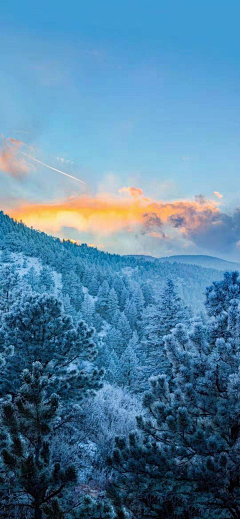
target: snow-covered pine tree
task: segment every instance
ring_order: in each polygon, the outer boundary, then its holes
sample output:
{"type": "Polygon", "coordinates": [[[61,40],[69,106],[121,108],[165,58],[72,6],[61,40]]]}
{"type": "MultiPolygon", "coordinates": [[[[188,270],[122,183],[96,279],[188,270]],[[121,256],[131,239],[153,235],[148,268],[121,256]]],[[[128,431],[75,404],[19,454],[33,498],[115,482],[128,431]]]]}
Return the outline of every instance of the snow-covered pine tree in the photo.
{"type": "Polygon", "coordinates": [[[22,378],[22,383],[14,402],[4,401],[2,409],[2,419],[3,427],[8,436],[8,442],[2,453],[2,471],[5,476],[5,480],[1,485],[1,514],[8,519],[18,517],[28,517],[28,510],[32,511],[33,519],[42,519],[46,516],[43,510],[43,505],[51,505],[52,500],[58,498],[67,508],[71,502],[66,491],[67,487],[73,485],[77,479],[76,471],[73,465],[62,466],[54,457],[52,450],[52,444],[55,432],[59,424],[60,418],[58,414],[59,399],[57,394],[51,393],[48,377],[44,376],[44,368],[39,362],[35,362],[30,370],[24,370],[22,378]]]}
{"type": "Polygon", "coordinates": [[[118,309],[118,301],[117,294],[114,288],[112,288],[109,292],[107,303],[107,307],[106,318],[109,323],[112,323],[115,313],[118,309]]]}
{"type": "Polygon", "coordinates": [[[81,306],[81,313],[82,317],[90,327],[93,323],[93,318],[95,307],[93,299],[88,295],[90,294],[86,293],[84,295],[84,299],[81,306]]]}
{"type": "Polygon", "coordinates": [[[109,288],[109,284],[106,279],[100,287],[97,293],[97,297],[96,306],[95,305],[96,310],[100,315],[103,319],[106,319],[108,310],[108,306],[109,288]]]}
{"type": "Polygon", "coordinates": [[[29,286],[33,292],[39,292],[40,290],[39,279],[39,275],[33,265],[23,277],[23,282],[25,282],[26,286],[29,286]]]}
{"type": "Polygon", "coordinates": [[[117,377],[118,383],[124,387],[127,387],[130,392],[138,391],[140,383],[140,367],[138,358],[136,353],[138,346],[138,337],[136,332],[134,332],[133,336],[130,340],[128,345],[122,354],[119,360],[118,375],[117,377]]]}
{"type": "Polygon", "coordinates": [[[143,321],[144,335],[142,342],[143,358],[145,355],[145,378],[147,379],[151,376],[158,374],[160,372],[165,373],[169,365],[164,349],[164,336],[170,333],[173,328],[180,322],[186,322],[188,318],[188,312],[181,299],[175,289],[173,281],[169,279],[164,288],[159,303],[155,305],[149,305],[146,309],[143,321]]]}
{"type": "Polygon", "coordinates": [[[228,313],[228,330],[230,335],[228,339],[218,338],[215,342],[209,341],[209,327],[204,325],[199,318],[189,330],[184,324],[178,324],[172,332],[165,339],[165,347],[171,367],[171,375],[162,374],[151,379],[151,390],[144,396],[145,415],[138,418],[138,433],[131,435],[128,441],[118,438],[113,460],[113,464],[122,475],[117,483],[119,499],[124,501],[136,517],[182,518],[236,519],[240,517],[240,479],[239,468],[240,464],[239,443],[240,436],[239,393],[240,389],[239,314],[233,327],[231,306],[228,313]]]}
{"type": "Polygon", "coordinates": [[[0,324],[3,317],[4,313],[8,312],[16,299],[20,297],[19,291],[20,289],[20,277],[18,273],[13,264],[3,264],[0,269],[0,324]]]}
{"type": "Polygon", "coordinates": [[[17,302],[5,316],[0,331],[0,343],[1,351],[13,345],[14,353],[6,365],[0,381],[0,389],[2,395],[9,393],[14,395],[19,385],[19,375],[25,367],[30,369],[32,362],[40,361],[44,367],[45,373],[50,376],[53,384],[58,380],[57,375],[61,376],[61,397],[68,400],[81,399],[90,391],[96,389],[101,385],[102,371],[97,369],[93,362],[97,354],[97,349],[93,339],[94,330],[87,327],[86,323],[79,321],[75,328],[71,317],[64,313],[61,302],[53,295],[42,294],[28,296],[25,301],[17,302]]]}
{"type": "Polygon", "coordinates": [[[54,285],[54,280],[52,272],[48,266],[44,265],[43,266],[40,273],[39,280],[39,287],[41,292],[48,292],[48,293],[52,292],[55,284],[54,285]]]}
{"type": "Polygon", "coordinates": [[[206,300],[205,305],[209,316],[217,317],[225,311],[228,311],[229,303],[234,299],[240,299],[240,280],[238,272],[225,272],[223,280],[213,282],[206,290],[206,300]]]}

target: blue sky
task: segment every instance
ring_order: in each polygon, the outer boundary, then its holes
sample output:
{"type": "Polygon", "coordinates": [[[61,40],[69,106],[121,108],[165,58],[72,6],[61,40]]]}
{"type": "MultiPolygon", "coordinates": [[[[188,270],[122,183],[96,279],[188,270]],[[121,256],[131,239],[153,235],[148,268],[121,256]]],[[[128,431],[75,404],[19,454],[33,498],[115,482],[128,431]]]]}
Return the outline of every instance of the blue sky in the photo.
{"type": "MultiPolygon", "coordinates": [[[[117,2],[42,2],[15,1],[1,6],[1,50],[0,93],[2,100],[0,107],[1,132],[4,136],[22,140],[33,151],[36,158],[79,177],[87,183],[85,191],[89,197],[102,192],[116,195],[122,186],[135,186],[143,190],[145,196],[158,201],[192,200],[197,194],[221,204],[220,211],[231,216],[239,204],[240,126],[239,114],[240,102],[239,18],[240,7],[238,2],[210,2],[166,1],[146,2],[127,1],[117,2]],[[215,190],[222,194],[221,200],[212,194],[215,190]]],[[[76,184],[39,165],[23,180],[10,177],[4,172],[0,173],[1,198],[3,207],[10,210],[21,201],[25,203],[51,203],[83,194],[76,184]]],[[[178,239],[169,247],[159,238],[157,244],[140,240],[138,252],[151,252],[158,255],[185,251],[178,239]]],[[[187,245],[188,252],[213,252],[236,259],[238,255],[238,234],[233,245],[222,248],[216,244],[215,251],[209,249],[209,243],[187,245]]],[[[104,247],[121,252],[123,229],[121,236],[105,238],[104,247]]],[[[78,228],[77,239],[100,243],[103,237],[81,233],[78,228]]],[[[137,245],[126,232],[127,253],[137,245]]]]}

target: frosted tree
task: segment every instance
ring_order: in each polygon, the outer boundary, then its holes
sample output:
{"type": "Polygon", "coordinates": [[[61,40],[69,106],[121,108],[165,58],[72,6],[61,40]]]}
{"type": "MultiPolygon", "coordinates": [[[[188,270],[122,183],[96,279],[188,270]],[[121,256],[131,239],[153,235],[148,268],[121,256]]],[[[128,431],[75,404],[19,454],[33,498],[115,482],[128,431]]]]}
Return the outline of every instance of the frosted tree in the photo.
{"type": "Polygon", "coordinates": [[[20,277],[18,273],[14,267],[14,265],[5,264],[0,267],[0,309],[1,315],[9,311],[14,301],[18,298],[20,298],[20,277]]]}
{"type": "Polygon", "coordinates": [[[124,286],[121,292],[120,297],[120,310],[123,311],[125,307],[127,299],[128,299],[129,295],[129,293],[125,286],[124,286]]]}
{"type": "Polygon", "coordinates": [[[96,275],[93,274],[93,275],[90,282],[88,286],[89,292],[92,296],[97,296],[99,288],[99,284],[96,275]]]}
{"type": "Polygon", "coordinates": [[[93,339],[94,330],[89,328],[82,320],[74,327],[72,318],[64,313],[61,302],[54,296],[45,294],[28,296],[25,301],[13,305],[12,310],[6,314],[0,329],[0,346],[3,350],[12,345],[14,349],[14,354],[6,365],[5,371],[1,378],[0,385],[2,395],[6,393],[14,394],[19,384],[19,376],[24,367],[30,368],[32,362],[41,361],[45,371],[51,377],[53,385],[57,380],[56,375],[61,376],[61,395],[68,399],[75,398],[79,399],[89,391],[99,387],[101,380],[102,373],[94,366],[93,362],[97,354],[97,349],[93,339]]]}
{"type": "Polygon", "coordinates": [[[87,323],[87,324],[91,326],[93,323],[93,316],[95,308],[94,302],[87,292],[85,295],[84,293],[84,299],[81,306],[81,313],[82,317],[87,323]]]}
{"type": "Polygon", "coordinates": [[[31,288],[33,292],[38,292],[40,288],[39,285],[39,275],[33,265],[23,277],[23,281],[31,288]]]}
{"type": "Polygon", "coordinates": [[[12,254],[8,248],[4,248],[2,251],[1,256],[1,261],[4,263],[12,263],[13,260],[12,255],[12,254]]]}
{"type": "Polygon", "coordinates": [[[104,340],[110,351],[114,348],[115,351],[118,356],[119,358],[120,356],[124,346],[124,340],[122,335],[120,331],[114,327],[111,327],[106,336],[104,340]]]}
{"type": "Polygon", "coordinates": [[[122,312],[119,319],[117,324],[116,325],[117,329],[120,333],[122,337],[122,347],[119,353],[121,355],[128,344],[132,336],[132,331],[126,315],[122,312]]]}
{"type": "Polygon", "coordinates": [[[213,282],[211,286],[207,288],[206,293],[206,300],[205,305],[209,316],[218,317],[223,311],[228,311],[229,305],[232,299],[240,299],[240,281],[238,272],[225,272],[223,280],[219,281],[213,282]]]}
{"type": "Polygon", "coordinates": [[[113,318],[118,308],[118,301],[117,294],[114,288],[113,287],[110,291],[108,296],[107,307],[106,317],[109,323],[111,323],[113,322],[113,318]]]}
{"type": "Polygon", "coordinates": [[[133,336],[130,341],[128,345],[120,357],[119,364],[118,383],[124,387],[126,387],[131,391],[135,391],[139,388],[140,376],[140,368],[138,359],[136,353],[137,348],[138,344],[138,337],[136,332],[134,332],[133,336]]]}
{"type": "Polygon", "coordinates": [[[105,319],[107,317],[108,307],[109,287],[109,283],[105,280],[98,290],[97,295],[96,310],[101,316],[101,317],[105,319]]]}
{"type": "Polygon", "coordinates": [[[48,267],[44,265],[41,270],[39,278],[39,283],[40,289],[42,292],[47,291],[45,292],[49,292],[53,291],[54,285],[55,287],[53,275],[49,267],[48,267]]]}
{"type": "Polygon", "coordinates": [[[163,290],[160,301],[157,305],[147,307],[144,317],[144,337],[142,343],[144,352],[146,355],[146,378],[160,372],[166,372],[169,364],[164,349],[164,336],[170,333],[171,330],[180,322],[186,322],[188,317],[187,309],[185,308],[181,299],[176,292],[172,280],[168,280],[163,290]]]}
{"type": "Polygon", "coordinates": [[[119,499],[124,501],[132,512],[140,517],[179,518],[240,518],[239,447],[240,429],[239,412],[240,366],[239,337],[236,318],[234,327],[230,330],[232,323],[229,312],[229,327],[230,336],[226,342],[224,338],[218,338],[214,344],[208,340],[210,329],[199,320],[194,321],[190,330],[183,324],[178,324],[172,332],[165,339],[165,348],[171,367],[171,376],[162,374],[151,379],[151,389],[144,397],[145,414],[137,418],[138,432],[130,436],[129,440],[118,439],[112,463],[122,475],[118,483],[120,490],[119,499]]]}
{"type": "Polygon", "coordinates": [[[138,317],[138,314],[136,306],[133,300],[131,299],[127,301],[124,309],[124,313],[127,317],[130,325],[133,330],[135,329],[138,317]]]}
{"type": "MultiPolygon", "coordinates": [[[[44,374],[43,366],[39,362],[35,362],[30,370],[23,371],[22,384],[14,402],[5,401],[2,410],[3,427],[8,435],[8,442],[2,453],[2,470],[5,475],[5,482],[1,484],[2,503],[1,508],[3,516],[10,518],[12,513],[12,517],[21,517],[24,511],[32,510],[33,518],[40,519],[46,517],[43,510],[46,505],[51,505],[53,498],[56,506],[56,498],[60,498],[60,501],[64,501],[63,496],[68,486],[73,485],[77,479],[76,471],[73,465],[61,466],[58,460],[54,460],[52,449],[52,443],[55,428],[57,428],[59,421],[58,411],[59,401],[58,395],[50,392],[48,387],[49,379],[44,374]]],[[[64,500],[67,501],[67,493],[64,500]]]]}

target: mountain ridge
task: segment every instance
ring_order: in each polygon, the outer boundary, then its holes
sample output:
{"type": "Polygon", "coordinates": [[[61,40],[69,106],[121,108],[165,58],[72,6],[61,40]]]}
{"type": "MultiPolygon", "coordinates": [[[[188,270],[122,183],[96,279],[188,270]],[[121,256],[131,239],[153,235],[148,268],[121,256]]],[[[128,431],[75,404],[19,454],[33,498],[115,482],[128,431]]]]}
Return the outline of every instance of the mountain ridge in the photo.
{"type": "Polygon", "coordinates": [[[128,257],[133,257],[140,260],[145,261],[159,262],[160,263],[167,262],[172,264],[174,263],[178,263],[190,265],[195,265],[200,266],[204,268],[213,268],[217,270],[224,271],[229,270],[233,271],[236,270],[240,270],[240,263],[235,262],[212,256],[206,255],[175,255],[157,258],[157,257],[146,255],[128,255],[128,257]]]}

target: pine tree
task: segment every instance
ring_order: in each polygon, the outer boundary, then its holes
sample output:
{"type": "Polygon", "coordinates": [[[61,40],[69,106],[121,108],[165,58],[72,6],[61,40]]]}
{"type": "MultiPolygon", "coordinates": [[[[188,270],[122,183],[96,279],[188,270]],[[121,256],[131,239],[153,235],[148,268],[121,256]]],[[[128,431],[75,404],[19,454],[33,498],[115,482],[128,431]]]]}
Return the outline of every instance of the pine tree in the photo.
{"type": "Polygon", "coordinates": [[[229,305],[232,299],[240,299],[240,281],[238,272],[225,272],[223,280],[219,281],[213,282],[211,286],[207,288],[206,293],[206,300],[205,305],[209,316],[217,317],[225,311],[228,311],[229,305]]]}
{"type": "Polygon", "coordinates": [[[97,295],[96,310],[101,316],[104,320],[107,316],[108,308],[109,286],[109,283],[105,280],[98,290],[97,295]]]}
{"type": "Polygon", "coordinates": [[[124,309],[124,313],[127,317],[130,325],[133,330],[135,329],[138,317],[138,314],[136,306],[133,300],[131,299],[129,300],[127,300],[126,305],[124,309]]]}
{"type": "Polygon", "coordinates": [[[129,341],[130,341],[132,335],[132,331],[127,318],[125,314],[122,312],[118,322],[117,324],[117,328],[121,334],[123,339],[123,349],[127,346],[129,341]]]}
{"type": "Polygon", "coordinates": [[[16,303],[10,312],[6,314],[0,332],[0,346],[3,351],[11,345],[14,349],[14,354],[6,365],[0,381],[1,394],[14,394],[19,384],[19,377],[24,367],[30,369],[32,362],[38,361],[42,363],[46,374],[51,377],[53,386],[57,380],[57,375],[61,376],[61,396],[69,400],[84,397],[88,392],[98,388],[101,383],[102,372],[97,370],[93,363],[97,354],[96,346],[93,340],[94,330],[87,327],[86,323],[80,320],[75,328],[70,316],[64,314],[61,302],[55,296],[43,294],[39,295],[28,296],[24,302],[16,303]]]}
{"type": "Polygon", "coordinates": [[[81,309],[81,313],[83,320],[85,320],[89,326],[92,326],[93,322],[93,318],[95,307],[94,303],[92,299],[87,292],[86,294],[85,292],[83,303],[82,301],[81,309]]]}
{"type": "Polygon", "coordinates": [[[146,355],[145,377],[147,378],[160,372],[166,372],[169,365],[164,349],[164,336],[170,333],[171,331],[178,323],[187,321],[188,315],[187,309],[185,308],[181,299],[176,292],[172,280],[168,280],[163,290],[160,301],[157,305],[147,307],[144,317],[144,338],[142,343],[144,351],[146,355]]]}
{"type": "Polygon", "coordinates": [[[124,341],[121,332],[114,327],[111,327],[105,338],[105,342],[108,347],[110,353],[113,348],[116,353],[119,358],[124,348],[124,341]]]}
{"type": "Polygon", "coordinates": [[[118,300],[116,292],[114,288],[113,287],[110,291],[108,296],[107,307],[106,317],[109,323],[112,323],[115,313],[118,309],[118,300]]]}
{"type": "Polygon", "coordinates": [[[53,275],[49,267],[44,265],[41,270],[39,278],[39,284],[41,292],[47,292],[49,293],[54,290],[53,289],[55,285],[53,275]]]}
{"type": "Polygon", "coordinates": [[[9,311],[13,304],[16,299],[20,297],[20,278],[18,273],[14,267],[14,265],[7,265],[2,266],[0,270],[0,314],[1,312],[0,323],[3,314],[9,311]]]}
{"type": "Polygon", "coordinates": [[[12,254],[8,248],[4,248],[2,251],[1,256],[1,262],[4,263],[12,263],[13,259],[12,258],[12,254]]]}
{"type": "Polygon", "coordinates": [[[240,459],[239,446],[240,430],[239,407],[240,371],[239,339],[238,326],[239,318],[232,320],[231,308],[228,314],[228,328],[230,335],[227,341],[219,337],[214,344],[209,340],[209,325],[204,325],[199,319],[192,323],[191,329],[180,323],[165,339],[165,348],[171,367],[171,375],[162,374],[151,379],[151,389],[144,397],[145,414],[137,419],[138,431],[130,436],[129,441],[118,438],[112,463],[122,475],[116,482],[116,487],[119,497],[137,517],[176,518],[240,518],[240,478],[239,473],[240,459]]]}
{"type": "Polygon", "coordinates": [[[99,284],[96,276],[93,274],[92,278],[91,276],[91,281],[89,283],[88,287],[90,295],[95,296],[97,296],[99,288],[99,284]]]}
{"type": "Polygon", "coordinates": [[[136,332],[134,332],[133,336],[128,345],[120,357],[119,364],[118,383],[124,387],[126,387],[131,391],[135,391],[139,388],[140,368],[138,359],[135,350],[137,349],[138,341],[138,337],[136,332]]]}
{"type": "Polygon", "coordinates": [[[33,292],[39,292],[40,288],[39,283],[39,277],[33,265],[23,277],[23,281],[25,281],[27,285],[29,285],[31,288],[33,292]]]}
{"type": "Polygon", "coordinates": [[[129,293],[125,286],[124,286],[121,292],[120,297],[120,310],[123,311],[125,307],[127,299],[128,299],[129,295],[129,293]]]}
{"type": "Polygon", "coordinates": [[[59,400],[58,395],[48,391],[49,379],[44,376],[44,367],[38,362],[34,362],[31,371],[27,370],[23,372],[23,383],[14,402],[4,401],[2,413],[3,426],[8,434],[9,440],[7,445],[2,452],[3,470],[5,474],[5,499],[2,499],[2,513],[7,513],[9,518],[11,512],[18,513],[22,510],[32,510],[34,519],[40,519],[44,518],[43,505],[51,504],[53,498],[61,498],[65,489],[76,482],[77,477],[75,468],[71,465],[62,467],[54,457],[52,450],[52,442],[54,434],[54,429],[58,426],[59,418],[58,414],[59,400]]]}

